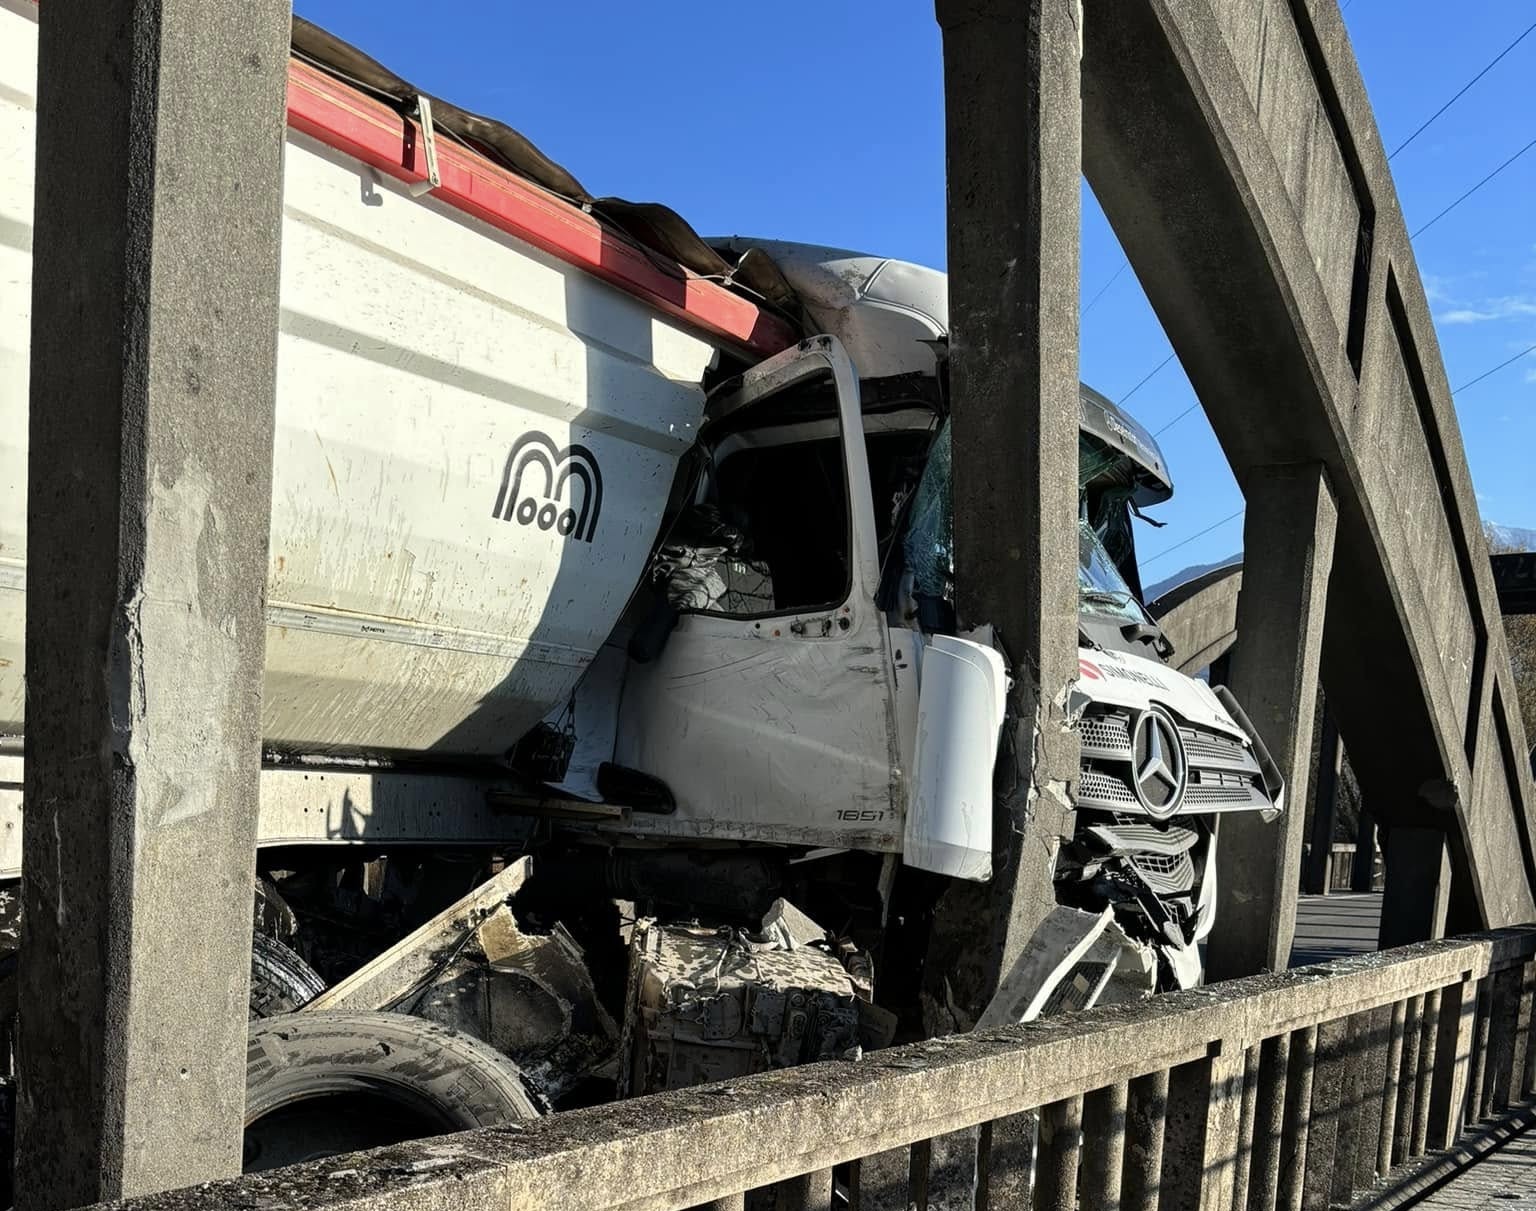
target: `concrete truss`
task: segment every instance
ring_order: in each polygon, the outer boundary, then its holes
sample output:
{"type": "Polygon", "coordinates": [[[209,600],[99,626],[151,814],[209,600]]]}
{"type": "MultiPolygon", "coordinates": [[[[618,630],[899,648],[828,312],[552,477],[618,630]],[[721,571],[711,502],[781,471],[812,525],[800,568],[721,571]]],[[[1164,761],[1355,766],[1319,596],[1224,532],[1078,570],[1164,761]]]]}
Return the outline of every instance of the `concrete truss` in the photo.
{"type": "Polygon", "coordinates": [[[1377,127],[1334,0],[1088,0],[1083,23],[1083,167],[1200,398],[1245,494],[1260,467],[1321,463],[1337,499],[1338,523],[1319,672],[1356,770],[1387,823],[1441,829],[1452,841],[1452,924],[1505,924],[1533,917],[1532,787],[1490,565],[1456,418],[1427,303],[1377,127]]]}

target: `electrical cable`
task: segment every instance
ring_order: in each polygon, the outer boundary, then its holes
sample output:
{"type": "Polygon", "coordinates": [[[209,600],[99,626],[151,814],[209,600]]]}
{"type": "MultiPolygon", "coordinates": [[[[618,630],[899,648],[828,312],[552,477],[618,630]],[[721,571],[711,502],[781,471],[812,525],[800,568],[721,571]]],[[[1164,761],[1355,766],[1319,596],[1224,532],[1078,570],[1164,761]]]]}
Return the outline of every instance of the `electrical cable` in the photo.
{"type": "Polygon", "coordinates": [[[1536,30],[1536,23],[1532,23],[1442,105],[1395,149],[1387,157],[1389,161],[1408,146],[1490,70],[1532,32],[1536,30]]]}
{"type": "Polygon", "coordinates": [[[1082,309],[1081,315],[1085,316],[1123,273],[1128,266],[1128,261],[1122,259],[1122,263],[1112,276],[1103,284],[1082,309]]]}
{"type": "Polygon", "coordinates": [[[1463,194],[1415,231],[1411,233],[1410,238],[1415,240],[1425,231],[1460,205],[1534,147],[1536,147],[1536,138],[1532,140],[1463,194]]]}
{"type": "Polygon", "coordinates": [[[1536,343],[1478,375],[1452,391],[1453,396],[1482,381],[1490,376],[1536,351],[1536,343]]]}
{"type": "Polygon", "coordinates": [[[1196,401],[1153,433],[1154,439],[1175,425],[1186,416],[1201,406],[1197,399],[1196,401]]]}
{"type": "Polygon", "coordinates": [[[1239,517],[1245,512],[1245,506],[1235,512],[1189,537],[1140,562],[1140,568],[1145,568],[1169,554],[1239,517]]]}
{"type": "Polygon", "coordinates": [[[1171,351],[1156,367],[1150,371],[1128,392],[1118,400],[1117,404],[1122,405],[1163,368],[1167,366],[1175,357],[1175,353],[1171,351]]]}

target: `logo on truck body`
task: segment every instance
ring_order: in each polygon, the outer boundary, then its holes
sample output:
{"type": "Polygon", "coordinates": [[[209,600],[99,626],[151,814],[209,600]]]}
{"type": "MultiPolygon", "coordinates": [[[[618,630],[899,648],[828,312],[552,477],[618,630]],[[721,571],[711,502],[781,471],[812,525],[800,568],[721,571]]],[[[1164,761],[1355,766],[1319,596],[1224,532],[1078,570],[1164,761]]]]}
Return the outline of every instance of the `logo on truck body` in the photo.
{"type": "Polygon", "coordinates": [[[596,458],[587,447],[575,443],[559,449],[547,434],[531,429],[513,445],[507,457],[491,516],[556,532],[591,544],[599,518],[603,491],[601,474],[596,458]]]}

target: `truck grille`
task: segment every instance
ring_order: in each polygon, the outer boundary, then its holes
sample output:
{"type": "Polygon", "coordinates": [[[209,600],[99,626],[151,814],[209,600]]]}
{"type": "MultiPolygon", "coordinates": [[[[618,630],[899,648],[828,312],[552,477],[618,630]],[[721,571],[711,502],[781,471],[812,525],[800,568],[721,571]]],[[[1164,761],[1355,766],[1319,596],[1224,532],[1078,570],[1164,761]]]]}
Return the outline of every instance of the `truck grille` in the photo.
{"type": "Polygon", "coordinates": [[[1079,801],[1085,803],[1091,800],[1094,806],[1130,806],[1134,811],[1139,805],[1137,799],[1124,778],[1097,770],[1084,768],[1081,772],[1079,786],[1079,801]]]}
{"type": "MultiPolygon", "coordinates": [[[[1223,734],[1179,721],[1179,728],[1189,765],[1189,779],[1181,810],[1205,813],[1262,809],[1271,806],[1260,768],[1251,750],[1241,742],[1223,734]]],[[[1142,812],[1132,784],[1132,712],[1122,708],[1095,705],[1088,708],[1076,724],[1081,746],[1081,765],[1077,799],[1080,806],[1104,810],[1142,812]]]]}
{"type": "Polygon", "coordinates": [[[1162,827],[1146,823],[1142,817],[1117,811],[1111,823],[1091,824],[1087,830],[1105,844],[1123,853],[1149,888],[1159,895],[1167,896],[1187,894],[1195,887],[1195,871],[1192,852],[1199,840],[1199,834],[1195,829],[1174,825],[1162,827]]]}

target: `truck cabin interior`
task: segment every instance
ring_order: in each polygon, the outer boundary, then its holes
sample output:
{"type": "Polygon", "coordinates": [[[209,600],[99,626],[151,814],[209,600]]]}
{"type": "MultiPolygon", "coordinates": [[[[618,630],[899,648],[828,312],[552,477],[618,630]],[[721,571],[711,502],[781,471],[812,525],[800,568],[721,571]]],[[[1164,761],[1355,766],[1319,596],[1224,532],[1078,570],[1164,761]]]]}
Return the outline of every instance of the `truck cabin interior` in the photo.
{"type": "MultiPolygon", "coordinates": [[[[715,393],[696,452],[680,473],[680,488],[657,560],[658,580],[673,609],[747,618],[831,610],[844,603],[852,590],[853,532],[846,469],[850,451],[844,449],[833,380],[826,374],[745,405],[734,403],[727,383],[715,393]]],[[[952,600],[952,544],[947,507],[935,511],[927,501],[949,493],[945,411],[930,378],[924,383],[877,380],[864,384],[863,453],[868,465],[880,577],[876,602],[897,621],[909,622],[914,591],[952,600]],[[919,548],[938,551],[930,576],[908,564],[915,530],[919,548]]],[[[1124,598],[1115,609],[1084,607],[1097,642],[1099,615],[1110,615],[1110,646],[1166,655],[1162,638],[1143,611],[1132,523],[1141,507],[1167,500],[1173,489],[1152,436],[1106,398],[1084,386],[1079,446],[1080,511],[1084,529],[1081,579],[1085,592],[1124,598]]]]}
{"type": "MultiPolygon", "coordinates": [[[[708,417],[691,465],[684,468],[683,502],[666,530],[659,560],[669,599],[678,607],[740,617],[779,615],[831,609],[845,603],[852,589],[853,531],[846,459],[859,453],[844,448],[833,379],[828,375],[808,380],[750,406],[708,417]],[[692,595],[683,605],[680,580],[690,571],[698,574],[692,595]],[[710,570],[719,579],[705,585],[710,570]]],[[[920,400],[883,404],[865,411],[863,452],[870,474],[876,543],[883,574],[898,560],[906,510],[939,424],[936,409],[920,400]]]]}

